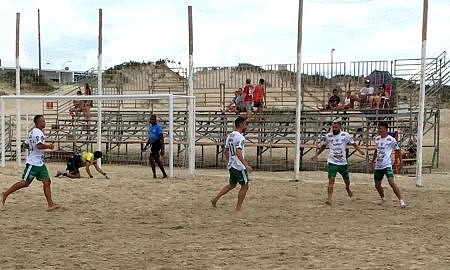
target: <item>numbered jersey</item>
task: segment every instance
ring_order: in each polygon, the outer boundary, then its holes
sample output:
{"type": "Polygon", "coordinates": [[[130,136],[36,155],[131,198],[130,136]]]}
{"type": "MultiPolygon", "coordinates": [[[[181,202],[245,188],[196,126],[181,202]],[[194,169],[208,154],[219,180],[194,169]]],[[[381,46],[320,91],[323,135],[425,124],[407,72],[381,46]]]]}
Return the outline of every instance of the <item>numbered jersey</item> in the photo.
{"type": "Polygon", "coordinates": [[[225,147],[227,150],[228,148],[229,158],[227,166],[228,169],[233,168],[237,170],[245,170],[245,166],[242,163],[238,158],[236,154],[236,149],[241,149],[243,156],[244,156],[245,137],[240,133],[236,131],[234,131],[227,137],[225,147]]]}
{"type": "Polygon", "coordinates": [[[37,146],[39,144],[45,144],[45,137],[42,131],[43,130],[41,130],[37,128],[33,128],[29,134],[26,142],[28,145],[29,149],[29,153],[27,159],[27,163],[34,166],[42,166],[44,163],[44,149],[38,149],[37,146]]]}
{"type": "Polygon", "coordinates": [[[354,144],[354,141],[351,135],[346,132],[340,132],[337,136],[330,132],[326,135],[324,143],[329,146],[329,154],[327,159],[328,163],[331,163],[337,165],[346,165],[347,163],[346,152],[346,148],[348,144],[354,144]]]}
{"type": "Polygon", "coordinates": [[[387,137],[383,138],[380,136],[375,137],[375,142],[377,150],[377,156],[375,165],[375,169],[378,170],[384,169],[392,166],[391,155],[393,150],[398,150],[400,149],[396,140],[392,136],[388,135],[387,137]]]}

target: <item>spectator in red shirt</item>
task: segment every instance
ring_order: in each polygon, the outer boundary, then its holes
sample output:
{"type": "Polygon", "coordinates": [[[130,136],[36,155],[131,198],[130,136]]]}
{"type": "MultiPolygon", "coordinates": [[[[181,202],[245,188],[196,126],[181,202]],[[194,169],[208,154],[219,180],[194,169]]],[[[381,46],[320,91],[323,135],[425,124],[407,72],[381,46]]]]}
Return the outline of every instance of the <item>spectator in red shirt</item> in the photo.
{"type": "Polygon", "coordinates": [[[264,83],[265,83],[264,79],[260,79],[258,85],[255,86],[253,96],[253,102],[254,102],[253,106],[257,108],[256,111],[256,113],[262,113],[263,109],[264,101],[264,83]]]}
{"type": "Polygon", "coordinates": [[[243,93],[244,107],[247,113],[247,119],[250,119],[252,115],[253,103],[253,86],[250,79],[246,79],[246,85],[244,86],[243,93]]]}

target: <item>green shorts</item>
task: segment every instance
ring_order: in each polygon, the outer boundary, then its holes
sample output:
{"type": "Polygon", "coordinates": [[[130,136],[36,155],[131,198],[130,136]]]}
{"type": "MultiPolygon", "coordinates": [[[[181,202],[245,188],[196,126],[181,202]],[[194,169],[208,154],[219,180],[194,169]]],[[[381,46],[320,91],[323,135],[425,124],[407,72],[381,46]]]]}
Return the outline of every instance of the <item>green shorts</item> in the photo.
{"type": "Polygon", "coordinates": [[[337,175],[337,173],[341,174],[344,180],[349,180],[349,175],[348,164],[344,165],[337,165],[332,163],[328,163],[328,177],[331,178],[335,178],[337,175]]]}
{"type": "Polygon", "coordinates": [[[375,182],[379,182],[383,180],[385,174],[388,179],[394,177],[394,173],[393,172],[392,167],[388,167],[386,168],[378,170],[376,168],[374,171],[374,180],[375,182]]]}
{"type": "Polygon", "coordinates": [[[247,185],[249,180],[248,178],[248,174],[247,170],[239,170],[232,168],[230,168],[229,171],[230,176],[229,180],[229,184],[231,185],[235,185],[238,183],[241,185],[247,185]]]}
{"type": "Polygon", "coordinates": [[[39,166],[34,166],[27,163],[22,176],[22,180],[27,181],[25,182],[31,183],[34,179],[35,178],[40,181],[50,179],[49,176],[48,171],[45,165],[39,166]]]}

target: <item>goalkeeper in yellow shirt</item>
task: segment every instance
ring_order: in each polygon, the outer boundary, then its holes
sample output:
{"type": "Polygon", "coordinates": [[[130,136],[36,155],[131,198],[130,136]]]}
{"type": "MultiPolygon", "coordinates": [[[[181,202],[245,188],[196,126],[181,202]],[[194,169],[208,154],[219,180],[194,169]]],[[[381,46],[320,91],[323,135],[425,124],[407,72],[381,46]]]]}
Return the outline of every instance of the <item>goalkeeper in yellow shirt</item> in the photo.
{"type": "Polygon", "coordinates": [[[88,152],[84,152],[72,155],[67,158],[67,165],[66,172],[60,171],[59,170],[55,177],[65,176],[69,178],[81,178],[79,168],[85,167],[86,171],[90,178],[94,178],[90,170],[90,166],[93,165],[98,172],[103,175],[108,179],[109,179],[108,175],[98,166],[97,161],[100,158],[102,158],[102,151],[95,151],[94,153],[88,152]]]}

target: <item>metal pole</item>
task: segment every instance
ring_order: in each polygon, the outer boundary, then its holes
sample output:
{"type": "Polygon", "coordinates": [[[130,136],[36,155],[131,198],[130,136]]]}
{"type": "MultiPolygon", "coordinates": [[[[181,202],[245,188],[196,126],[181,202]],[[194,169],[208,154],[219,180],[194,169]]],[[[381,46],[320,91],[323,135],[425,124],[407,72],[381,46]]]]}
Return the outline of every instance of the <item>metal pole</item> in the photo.
{"type": "Polygon", "coordinates": [[[40,23],[40,9],[38,9],[38,50],[39,62],[38,75],[41,75],[41,40],[40,23]]]}
{"type": "Polygon", "coordinates": [[[300,150],[301,144],[301,116],[302,104],[301,81],[301,57],[302,35],[302,28],[303,6],[303,0],[299,0],[298,23],[298,28],[297,51],[297,64],[296,79],[297,83],[296,96],[296,155],[294,167],[295,171],[295,179],[300,181],[300,162],[301,154],[300,150]]]}
{"type": "Polygon", "coordinates": [[[173,110],[174,108],[173,100],[173,96],[171,93],[168,97],[169,109],[169,177],[172,178],[173,178],[174,174],[173,169],[173,164],[174,160],[173,155],[173,132],[174,124],[173,126],[174,116],[173,110]]]}
{"type": "MultiPolygon", "coordinates": [[[[20,42],[19,44],[20,36],[20,13],[16,13],[16,96],[20,96],[20,66],[19,62],[20,42]]],[[[16,100],[16,161],[19,166],[21,165],[21,142],[20,144],[21,136],[21,119],[20,100],[16,100]]]]}
{"type": "MultiPolygon", "coordinates": [[[[103,95],[102,82],[102,9],[99,9],[99,25],[98,46],[98,95],[101,96],[103,95]]],[[[102,130],[102,105],[103,101],[98,99],[97,103],[98,107],[97,126],[97,150],[100,151],[102,150],[102,142],[101,138],[102,130]]],[[[98,161],[99,165],[100,167],[101,165],[101,160],[98,161]]]]}
{"type": "Polygon", "coordinates": [[[423,139],[424,119],[425,91],[426,63],[426,49],[427,29],[428,7],[428,0],[424,0],[423,5],[422,37],[421,60],[421,79],[419,99],[419,106],[417,136],[417,146],[416,169],[416,186],[421,186],[422,168],[423,148],[423,139]]]}
{"type": "Polygon", "coordinates": [[[335,50],[333,47],[331,50],[331,74],[330,79],[332,79],[333,75],[333,54],[335,50]]]}
{"type": "MultiPolygon", "coordinates": [[[[194,101],[192,98],[188,100],[188,150],[189,148],[188,154],[188,158],[189,174],[194,177],[195,171],[195,110],[194,101]]],[[[188,10],[189,44],[189,64],[188,87],[188,96],[194,96],[193,87],[193,33],[192,10],[192,6],[188,6],[188,10]]]]}
{"type": "Polygon", "coordinates": [[[6,138],[5,121],[5,106],[3,97],[0,97],[0,101],[1,119],[1,167],[5,167],[6,149],[6,144],[5,146],[6,141],[5,136],[6,138]]]}

